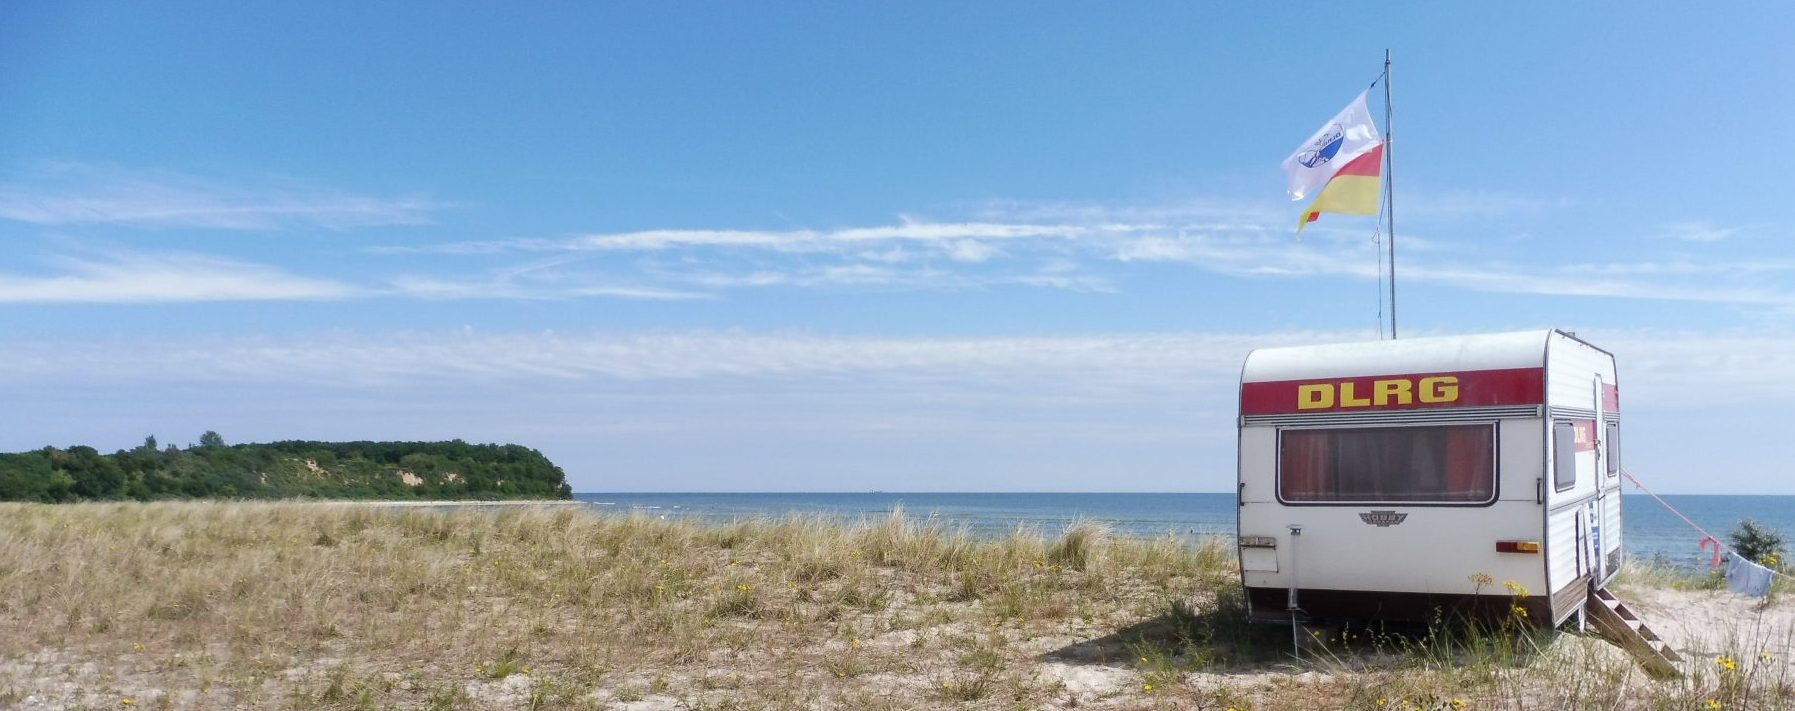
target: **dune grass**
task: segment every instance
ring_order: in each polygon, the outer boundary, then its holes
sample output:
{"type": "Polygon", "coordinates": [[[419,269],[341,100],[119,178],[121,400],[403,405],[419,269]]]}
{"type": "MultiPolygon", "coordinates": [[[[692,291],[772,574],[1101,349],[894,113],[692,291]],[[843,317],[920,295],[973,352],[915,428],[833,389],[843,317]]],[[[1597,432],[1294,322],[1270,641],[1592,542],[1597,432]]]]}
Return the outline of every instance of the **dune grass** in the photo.
{"type": "Polygon", "coordinates": [[[1737,708],[1790,708],[1788,679],[1759,672],[1743,640],[1737,669],[1716,668],[1677,682],[1647,682],[1623,656],[1597,644],[1537,642],[1502,634],[1421,636],[1352,629],[1309,642],[1301,659],[1291,656],[1289,628],[1246,625],[1230,548],[1220,542],[1122,538],[1092,523],[1047,535],[1025,529],[995,540],[902,514],[860,522],[799,518],[712,525],[560,508],[449,512],[324,504],[168,503],[0,505],[0,705],[57,708],[1212,708],[1702,708],[1712,698],[1737,708]]]}

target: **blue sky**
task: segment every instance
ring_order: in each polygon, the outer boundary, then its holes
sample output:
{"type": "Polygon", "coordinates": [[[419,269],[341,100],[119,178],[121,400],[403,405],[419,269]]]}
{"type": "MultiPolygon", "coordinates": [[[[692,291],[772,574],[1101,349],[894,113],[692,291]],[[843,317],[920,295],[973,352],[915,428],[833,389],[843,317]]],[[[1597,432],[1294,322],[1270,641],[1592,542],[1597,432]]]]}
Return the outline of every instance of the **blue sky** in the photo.
{"type": "Polygon", "coordinates": [[[1665,492],[1795,493],[1776,463],[1795,405],[1795,258],[1784,164],[1795,73],[1785,37],[1795,6],[1641,7],[1625,4],[1212,5],[566,3],[537,5],[40,3],[0,12],[0,344],[0,449],[190,441],[212,428],[230,440],[455,438],[526,443],[563,464],[577,490],[1226,490],[1232,487],[1234,380],[1251,347],[1376,338],[1378,278],[1372,219],[1327,215],[1298,241],[1277,162],[1377,76],[1386,46],[1394,52],[1400,315],[1405,336],[1564,327],[1619,354],[1632,471],[1665,492]]]}

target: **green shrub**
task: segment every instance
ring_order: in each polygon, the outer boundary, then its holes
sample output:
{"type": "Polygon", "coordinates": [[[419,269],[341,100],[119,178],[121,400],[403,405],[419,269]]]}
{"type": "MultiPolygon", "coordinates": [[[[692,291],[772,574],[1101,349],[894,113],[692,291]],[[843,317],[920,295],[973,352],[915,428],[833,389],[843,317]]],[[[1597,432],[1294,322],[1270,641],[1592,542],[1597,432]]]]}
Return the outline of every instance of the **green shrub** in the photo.
{"type": "Polygon", "coordinates": [[[1785,542],[1781,535],[1751,520],[1742,520],[1729,536],[1729,540],[1734,551],[1747,560],[1774,568],[1779,567],[1784,557],[1785,542]]]}

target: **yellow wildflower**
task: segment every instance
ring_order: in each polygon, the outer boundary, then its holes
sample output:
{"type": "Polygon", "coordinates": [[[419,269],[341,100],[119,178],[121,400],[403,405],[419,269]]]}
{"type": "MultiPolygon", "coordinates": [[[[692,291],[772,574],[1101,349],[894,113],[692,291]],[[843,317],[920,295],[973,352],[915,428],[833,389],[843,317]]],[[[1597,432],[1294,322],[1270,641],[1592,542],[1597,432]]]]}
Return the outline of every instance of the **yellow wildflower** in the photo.
{"type": "Polygon", "coordinates": [[[1737,660],[1729,656],[1723,655],[1715,658],[1715,663],[1721,668],[1728,671],[1737,671],[1737,660]]]}
{"type": "Polygon", "coordinates": [[[128,698],[121,698],[121,705],[128,707],[136,705],[134,699],[128,698]]]}
{"type": "Polygon", "coordinates": [[[1143,684],[1143,690],[1150,693],[1155,689],[1154,685],[1150,683],[1143,684]]]}
{"type": "Polygon", "coordinates": [[[1455,711],[1462,711],[1467,705],[1464,699],[1455,698],[1450,701],[1451,708],[1455,711]]]}
{"type": "Polygon", "coordinates": [[[1718,700],[1712,699],[1708,699],[1705,704],[1708,709],[1714,709],[1716,710],[1721,708],[1721,704],[1718,700]]]}

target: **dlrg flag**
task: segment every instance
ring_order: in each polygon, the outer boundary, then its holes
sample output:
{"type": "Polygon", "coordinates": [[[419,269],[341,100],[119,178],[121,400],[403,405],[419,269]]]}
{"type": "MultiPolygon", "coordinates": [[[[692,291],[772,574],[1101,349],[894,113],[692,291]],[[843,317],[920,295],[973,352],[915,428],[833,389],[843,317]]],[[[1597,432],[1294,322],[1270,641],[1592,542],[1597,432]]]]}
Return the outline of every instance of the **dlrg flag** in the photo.
{"type": "Polygon", "coordinates": [[[1366,105],[1366,93],[1362,92],[1355,100],[1318,130],[1281,164],[1288,176],[1288,191],[1293,201],[1303,199],[1319,187],[1321,193],[1305,212],[1299,229],[1318,218],[1322,211],[1352,214],[1377,214],[1381,172],[1382,144],[1366,105]]]}
{"type": "Polygon", "coordinates": [[[1308,223],[1316,221],[1323,211],[1347,214],[1378,215],[1383,153],[1383,146],[1378,144],[1345,163],[1324,186],[1315,200],[1305,211],[1298,228],[1299,235],[1308,223]]]}

